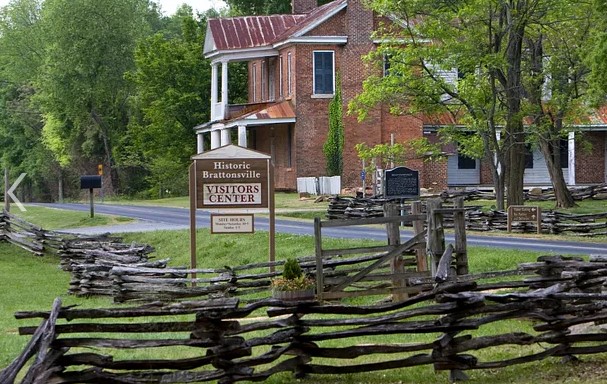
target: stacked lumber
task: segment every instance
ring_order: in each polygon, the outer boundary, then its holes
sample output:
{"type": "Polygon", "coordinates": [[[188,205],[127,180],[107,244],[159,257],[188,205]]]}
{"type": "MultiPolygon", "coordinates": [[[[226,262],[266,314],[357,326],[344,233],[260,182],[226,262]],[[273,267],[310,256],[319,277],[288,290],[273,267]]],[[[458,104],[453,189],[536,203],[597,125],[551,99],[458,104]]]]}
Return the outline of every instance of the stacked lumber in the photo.
{"type": "Polygon", "coordinates": [[[158,302],[132,307],[85,309],[62,307],[56,303],[51,311],[17,312],[17,319],[42,319],[41,327],[21,326],[18,333],[33,336],[24,353],[0,374],[0,382],[13,383],[17,376],[25,377],[24,382],[116,382],[145,383],[216,382],[261,381],[281,372],[292,372],[295,377],[348,374],[429,365],[438,371],[449,371],[451,382],[467,378],[465,371],[495,369],[557,357],[575,360],[575,356],[597,354],[607,352],[607,335],[598,328],[607,318],[607,294],[602,291],[607,281],[607,255],[594,255],[589,260],[557,256],[543,257],[532,263],[521,264],[516,271],[499,271],[475,278],[452,275],[452,252],[445,252],[441,258],[433,288],[401,302],[364,305],[324,304],[316,301],[290,302],[264,298],[244,303],[235,297],[165,304],[158,302]],[[500,347],[500,356],[489,361],[479,351],[500,347]],[[129,348],[129,353],[114,357],[115,352],[129,348]],[[32,356],[37,356],[30,368],[24,368],[32,356]],[[424,334],[429,337],[413,339],[407,336],[424,334]],[[151,351],[160,347],[163,351],[156,355],[151,351]],[[512,330],[511,320],[516,320],[516,330],[512,330]],[[488,288],[491,283],[505,288],[488,288]],[[404,343],[400,340],[419,340],[404,343]]]}

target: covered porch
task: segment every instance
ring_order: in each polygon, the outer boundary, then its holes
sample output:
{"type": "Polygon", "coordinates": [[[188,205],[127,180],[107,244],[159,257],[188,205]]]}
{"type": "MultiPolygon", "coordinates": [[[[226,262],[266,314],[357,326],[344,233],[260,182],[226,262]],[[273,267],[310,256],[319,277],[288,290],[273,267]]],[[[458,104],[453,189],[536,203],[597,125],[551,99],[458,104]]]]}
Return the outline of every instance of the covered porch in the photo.
{"type": "Polygon", "coordinates": [[[197,153],[231,144],[253,149],[271,155],[275,168],[275,189],[280,190],[296,190],[296,183],[295,152],[293,147],[296,121],[294,109],[290,100],[279,102],[273,102],[232,105],[228,106],[226,113],[227,119],[223,121],[205,123],[194,128],[197,135],[197,153]]]}

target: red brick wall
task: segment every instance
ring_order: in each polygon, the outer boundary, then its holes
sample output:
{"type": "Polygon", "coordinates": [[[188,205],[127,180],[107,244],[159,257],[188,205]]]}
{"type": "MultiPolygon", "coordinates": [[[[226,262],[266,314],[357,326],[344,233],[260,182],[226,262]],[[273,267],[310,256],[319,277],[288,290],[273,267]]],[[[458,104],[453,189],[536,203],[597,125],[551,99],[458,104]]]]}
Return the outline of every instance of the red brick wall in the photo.
{"type": "Polygon", "coordinates": [[[480,184],[483,185],[492,185],[493,187],[494,182],[489,163],[488,165],[486,161],[487,160],[481,160],[480,165],[480,184]]]}
{"type": "Polygon", "coordinates": [[[423,162],[420,174],[420,181],[421,187],[429,190],[429,192],[438,193],[446,189],[447,189],[447,160],[438,160],[436,161],[429,161],[423,162]]]}
{"type": "Polygon", "coordinates": [[[289,165],[289,141],[293,144],[293,128],[289,129],[289,124],[279,124],[281,125],[264,126],[253,128],[254,132],[253,135],[255,139],[254,148],[258,151],[272,155],[275,167],[275,188],[279,190],[292,189],[296,186],[296,175],[293,167],[296,154],[292,150],[291,157],[291,162],[289,165]]]}
{"type": "Polygon", "coordinates": [[[605,183],[605,138],[606,132],[585,132],[581,134],[582,140],[586,140],[592,147],[589,151],[583,150],[576,139],[575,163],[576,161],[576,183],[582,184],[605,183]]]}
{"type": "Polygon", "coordinates": [[[346,11],[342,10],[337,14],[332,17],[328,20],[307,33],[306,32],[306,36],[345,36],[346,15],[346,11]]]}
{"type": "MultiPolygon", "coordinates": [[[[293,142],[292,165],[297,174],[282,164],[278,164],[282,155],[277,154],[277,185],[288,185],[289,181],[295,187],[295,177],[326,175],[325,162],[322,148],[327,136],[328,128],[328,108],[331,98],[313,97],[313,50],[334,50],[336,69],[341,76],[342,88],[345,134],[343,186],[358,186],[360,182],[360,172],[362,165],[353,147],[359,143],[365,143],[370,146],[382,143],[389,143],[392,132],[396,142],[400,143],[423,136],[423,128],[421,120],[411,116],[394,116],[381,108],[371,111],[365,121],[359,123],[356,116],[347,116],[348,102],[362,90],[362,83],[369,74],[361,58],[375,47],[371,40],[371,36],[374,26],[378,21],[370,11],[366,10],[358,0],[351,0],[348,5],[347,12],[343,11],[308,33],[307,36],[339,36],[348,35],[348,42],[346,46],[323,45],[293,45],[284,47],[279,53],[282,58],[282,78],[283,98],[291,98],[295,106],[297,121],[293,130],[293,142]],[[292,95],[288,96],[287,59],[289,51],[292,55],[292,95]]],[[[427,164],[419,160],[411,160],[405,165],[420,172],[420,183],[425,187],[438,186],[433,181],[446,184],[446,163],[427,164]]],[[[270,129],[256,127],[258,150],[269,153],[270,148],[259,147],[266,140],[270,141],[270,129]]],[[[257,102],[261,101],[261,60],[250,61],[249,72],[252,68],[252,63],[256,63],[257,75],[257,102]]],[[[274,139],[275,148],[287,148],[285,136],[280,134],[284,128],[274,130],[274,139]]],[[[275,95],[278,99],[279,65],[277,61],[275,76],[277,87],[275,95]]],[[[250,83],[250,98],[252,102],[252,87],[250,83]]]]}

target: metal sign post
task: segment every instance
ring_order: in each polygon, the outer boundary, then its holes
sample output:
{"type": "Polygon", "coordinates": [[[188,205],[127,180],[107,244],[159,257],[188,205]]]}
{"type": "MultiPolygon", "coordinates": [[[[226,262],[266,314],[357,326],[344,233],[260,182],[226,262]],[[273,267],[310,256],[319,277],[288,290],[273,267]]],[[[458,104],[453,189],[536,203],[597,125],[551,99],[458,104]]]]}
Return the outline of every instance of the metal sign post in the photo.
{"type": "Polygon", "coordinates": [[[90,213],[90,217],[94,219],[94,189],[102,188],[102,183],[101,176],[93,175],[88,175],[86,176],[81,176],[80,181],[81,189],[89,189],[90,213]]]}

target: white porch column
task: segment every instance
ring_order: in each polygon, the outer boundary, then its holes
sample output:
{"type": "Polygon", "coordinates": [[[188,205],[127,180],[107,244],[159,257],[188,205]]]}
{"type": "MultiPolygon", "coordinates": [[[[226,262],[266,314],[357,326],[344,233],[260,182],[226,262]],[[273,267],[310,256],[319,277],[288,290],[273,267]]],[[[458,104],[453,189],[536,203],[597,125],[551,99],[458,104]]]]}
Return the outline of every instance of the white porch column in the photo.
{"type": "Polygon", "coordinates": [[[211,149],[213,149],[218,148],[221,144],[221,130],[217,129],[212,131],[211,132],[211,149]]]}
{"type": "Polygon", "coordinates": [[[198,133],[197,136],[197,154],[200,154],[204,152],[204,140],[203,135],[202,133],[198,133]]]}
{"type": "Polygon", "coordinates": [[[211,105],[214,106],[218,101],[218,63],[214,63],[210,66],[212,66],[211,83],[211,105]]]}
{"type": "Polygon", "coordinates": [[[231,144],[231,138],[230,131],[232,131],[228,128],[223,128],[225,129],[221,129],[221,146],[225,146],[226,145],[231,144]]]}
{"type": "Polygon", "coordinates": [[[568,184],[572,186],[576,185],[575,164],[575,132],[569,132],[568,135],[568,184]]]}
{"type": "MultiPolygon", "coordinates": [[[[497,160],[497,152],[494,156],[494,160],[497,165],[497,172],[500,176],[502,174],[501,163],[498,163],[497,160]]],[[[496,131],[496,138],[498,142],[500,141],[501,137],[501,131],[496,131]]]]}
{"type": "Polygon", "coordinates": [[[238,146],[245,147],[247,147],[247,133],[246,126],[243,125],[239,125],[238,128],[238,146]]]}
{"type": "Polygon", "coordinates": [[[223,106],[224,116],[223,116],[225,119],[225,114],[227,110],[228,102],[228,62],[223,60],[222,65],[222,73],[221,80],[222,78],[221,93],[221,102],[223,106]]]}

